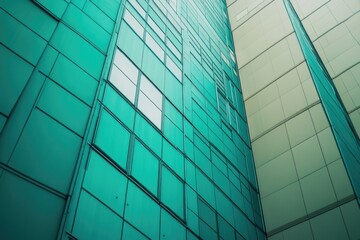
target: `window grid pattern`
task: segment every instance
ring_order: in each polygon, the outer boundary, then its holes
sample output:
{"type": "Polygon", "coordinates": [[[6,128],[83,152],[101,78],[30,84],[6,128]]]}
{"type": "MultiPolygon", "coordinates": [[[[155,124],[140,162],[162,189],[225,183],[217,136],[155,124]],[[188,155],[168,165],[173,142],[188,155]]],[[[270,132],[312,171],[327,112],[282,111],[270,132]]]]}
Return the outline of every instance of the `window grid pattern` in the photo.
{"type": "MultiPolygon", "coordinates": [[[[239,80],[236,73],[237,68],[234,56],[230,30],[225,12],[226,4],[209,1],[200,2],[191,0],[163,2],[159,1],[131,0],[125,3],[113,60],[103,97],[100,101],[101,111],[88,163],[98,162],[111,168],[118,178],[123,179],[118,189],[123,189],[120,206],[115,209],[113,204],[91,188],[82,188],[83,204],[90,202],[98,207],[105,220],[112,221],[109,231],[125,239],[164,239],[183,239],[193,237],[207,239],[219,239],[264,238],[264,231],[254,170],[239,80]],[[121,228],[116,228],[117,222],[121,222],[121,228]],[[171,235],[176,228],[176,235],[171,235]]],[[[81,229],[77,224],[84,224],[80,218],[75,221],[75,228],[81,229]]],[[[74,232],[74,236],[81,238],[83,232],[74,232]]],[[[85,179],[92,179],[87,169],[85,179]]],[[[114,192],[114,188],[110,187],[105,191],[114,192]]],[[[109,177],[107,181],[115,180],[115,176],[109,177]]],[[[120,194],[116,195],[115,199],[119,199],[120,194]]]]}

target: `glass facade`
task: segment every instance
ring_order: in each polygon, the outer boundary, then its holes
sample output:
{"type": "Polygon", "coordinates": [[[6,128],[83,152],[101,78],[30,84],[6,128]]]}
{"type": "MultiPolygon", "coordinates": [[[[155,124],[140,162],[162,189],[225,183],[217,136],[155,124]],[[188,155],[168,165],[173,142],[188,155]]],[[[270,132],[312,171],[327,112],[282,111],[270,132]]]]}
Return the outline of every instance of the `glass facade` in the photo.
{"type": "Polygon", "coordinates": [[[359,57],[360,49],[358,29],[360,2],[355,0],[272,0],[254,1],[228,0],[227,4],[243,93],[254,157],[267,235],[270,240],[312,239],[316,240],[341,239],[360,239],[360,232],[358,226],[360,219],[360,211],[358,199],[359,169],[359,130],[358,111],[360,103],[359,98],[359,57]]]}
{"type": "Polygon", "coordinates": [[[313,80],[330,124],[331,128],[340,151],[350,179],[359,203],[360,203],[360,141],[357,135],[354,127],[339,95],[333,83],[331,78],[306,32],[297,14],[289,0],[284,1],[297,37],[305,58],[313,80]]]}
{"type": "Polygon", "coordinates": [[[266,239],[251,146],[226,5],[224,1],[170,0],[166,1],[138,0],[74,0],[70,1],[20,0],[15,3],[6,1],[0,3],[0,82],[0,223],[0,237],[7,239],[266,239]]]}

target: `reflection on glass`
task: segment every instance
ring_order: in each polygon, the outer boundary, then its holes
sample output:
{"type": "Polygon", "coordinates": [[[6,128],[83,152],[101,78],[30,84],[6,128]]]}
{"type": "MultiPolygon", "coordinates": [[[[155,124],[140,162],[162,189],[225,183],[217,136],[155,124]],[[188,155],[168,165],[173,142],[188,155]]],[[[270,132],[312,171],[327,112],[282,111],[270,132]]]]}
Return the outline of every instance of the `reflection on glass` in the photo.
{"type": "Polygon", "coordinates": [[[159,90],[157,90],[151,82],[143,75],[142,74],[141,79],[140,90],[161,110],[162,110],[162,95],[159,90]]]}
{"type": "Polygon", "coordinates": [[[162,115],[161,111],[157,107],[144,93],[140,92],[139,95],[138,108],[155,124],[160,130],[161,128],[161,115],[162,115]]]}
{"type": "Polygon", "coordinates": [[[167,39],[166,44],[167,46],[174,55],[180,60],[181,60],[181,54],[180,52],[168,38],[167,39]]]}
{"type": "Polygon", "coordinates": [[[117,48],[115,55],[114,64],[135,84],[136,84],[139,71],[135,65],[118,49],[117,48]]]}
{"type": "Polygon", "coordinates": [[[144,30],[143,26],[139,23],[131,13],[126,9],[124,13],[124,18],[126,22],[130,25],[137,35],[141,38],[143,37],[144,30]]]}
{"type": "Polygon", "coordinates": [[[151,37],[149,33],[146,33],[146,37],[145,41],[146,43],[149,47],[160,59],[160,60],[164,61],[164,51],[155,40],[151,37]]]}
{"type": "Polygon", "coordinates": [[[131,4],[144,19],[145,19],[146,13],[145,11],[139,4],[136,0],[129,0],[129,1],[131,4]]]}
{"type": "Polygon", "coordinates": [[[179,81],[182,81],[182,72],[169,56],[167,56],[166,63],[166,65],[179,81]]]}
{"type": "Polygon", "coordinates": [[[149,25],[160,38],[164,41],[165,41],[165,34],[163,32],[157,25],[149,16],[147,21],[149,25]]]}
{"type": "Polygon", "coordinates": [[[136,89],[136,85],[126,77],[124,73],[121,71],[114,65],[112,69],[111,75],[110,78],[110,82],[121,92],[133,103],[134,103],[135,99],[136,89]]]}

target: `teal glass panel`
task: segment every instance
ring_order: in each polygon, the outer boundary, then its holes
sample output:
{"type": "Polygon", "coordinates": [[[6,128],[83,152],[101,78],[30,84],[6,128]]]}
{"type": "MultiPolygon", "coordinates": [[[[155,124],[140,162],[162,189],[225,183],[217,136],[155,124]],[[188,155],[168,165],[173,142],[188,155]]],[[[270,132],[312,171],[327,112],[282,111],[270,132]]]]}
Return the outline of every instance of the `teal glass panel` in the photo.
{"type": "Polygon", "coordinates": [[[117,170],[108,162],[97,153],[93,151],[90,155],[90,159],[88,164],[84,181],[83,186],[85,189],[95,196],[110,208],[117,213],[122,216],[123,214],[125,199],[127,182],[127,178],[123,175],[117,170]]]}
{"type": "Polygon", "coordinates": [[[177,214],[179,216],[184,219],[184,184],[169,171],[166,167],[162,167],[161,196],[161,201],[177,214]]]}
{"type": "Polygon", "coordinates": [[[165,78],[166,78],[164,91],[166,96],[176,107],[178,109],[181,111],[183,110],[183,88],[181,83],[167,70],[166,71],[165,78]]]}
{"type": "Polygon", "coordinates": [[[104,59],[105,59],[104,55],[93,46],[69,28],[64,25],[60,23],[57,28],[54,34],[50,43],[52,46],[61,52],[71,60],[96,79],[99,79],[103,67],[104,59]]]}
{"type": "Polygon", "coordinates": [[[244,198],[239,189],[238,188],[240,188],[240,186],[237,188],[231,183],[230,184],[230,197],[235,204],[240,208],[243,209],[244,207],[244,198]]]}
{"type": "Polygon", "coordinates": [[[216,197],[217,209],[218,213],[222,215],[230,224],[234,225],[233,206],[233,205],[230,201],[220,190],[216,188],[215,193],[216,197]]]}
{"type": "Polygon", "coordinates": [[[185,239],[190,240],[197,240],[198,239],[194,234],[189,231],[187,231],[187,238],[185,239]]]}
{"type": "Polygon", "coordinates": [[[181,240],[186,239],[186,230],[184,226],[173,217],[166,211],[163,209],[161,209],[161,228],[160,233],[161,239],[177,240],[181,240]]]}
{"type": "Polygon", "coordinates": [[[212,164],[210,160],[196,147],[194,149],[195,161],[196,165],[210,178],[212,178],[212,164]]]}
{"type": "Polygon", "coordinates": [[[188,138],[192,141],[193,141],[194,129],[193,127],[188,120],[184,119],[184,132],[187,138],[188,138]]]}
{"type": "Polygon", "coordinates": [[[135,132],[138,137],[144,141],[146,145],[147,145],[159,156],[161,156],[162,144],[162,138],[160,134],[155,130],[155,128],[150,125],[140,114],[136,114],[135,127],[135,132]]]}
{"type": "Polygon", "coordinates": [[[152,199],[141,190],[132,183],[129,183],[128,188],[125,211],[125,219],[135,226],[151,239],[159,239],[160,219],[160,206],[155,203],[152,199]]]}
{"type": "Polygon", "coordinates": [[[56,239],[58,231],[58,227],[61,222],[61,220],[65,205],[65,200],[57,195],[55,195],[25,180],[6,171],[0,171],[1,180],[0,183],[0,233],[1,239],[37,239],[41,240],[56,239]],[[28,219],[30,215],[32,218],[28,219]]]}
{"type": "Polygon", "coordinates": [[[86,127],[88,118],[90,113],[90,109],[87,105],[59,86],[51,81],[47,81],[38,103],[38,107],[63,124],[81,136],[83,135],[86,127]]]}
{"type": "Polygon", "coordinates": [[[163,131],[165,136],[168,138],[171,143],[175,145],[178,149],[183,150],[184,146],[183,139],[183,133],[168,117],[164,117],[163,131]]]}
{"type": "Polygon", "coordinates": [[[64,56],[60,54],[58,57],[50,74],[50,77],[60,85],[88,104],[88,105],[92,105],[97,87],[99,83],[87,73],[83,70],[77,66],[64,56]]]}
{"type": "Polygon", "coordinates": [[[6,48],[0,44],[0,64],[1,68],[0,75],[0,81],[1,85],[0,92],[0,112],[5,115],[8,116],[20,95],[26,84],[28,80],[33,69],[31,65],[22,59],[6,48]],[[21,69],[21,71],[18,70],[21,69]]]}
{"type": "Polygon", "coordinates": [[[190,158],[193,162],[195,158],[194,155],[194,147],[193,142],[191,142],[186,136],[185,138],[185,153],[186,157],[190,158]]]}
{"type": "Polygon", "coordinates": [[[126,22],[122,22],[119,33],[119,36],[117,44],[122,51],[140,68],[141,66],[143,55],[144,44],[143,42],[136,34],[126,22]]]}
{"type": "Polygon", "coordinates": [[[222,217],[218,216],[219,236],[220,234],[221,239],[225,240],[230,239],[236,239],[235,235],[235,231],[229,223],[225,221],[222,217]]]}
{"type": "Polygon", "coordinates": [[[74,169],[76,164],[81,143],[81,138],[39,110],[34,110],[31,115],[19,140],[10,160],[9,165],[13,168],[50,187],[62,193],[67,194],[73,174],[74,169]]]}
{"type": "Polygon", "coordinates": [[[212,169],[213,171],[213,180],[216,185],[229,196],[230,196],[230,184],[229,180],[222,172],[218,170],[218,168],[213,165],[212,169]]]}
{"type": "Polygon", "coordinates": [[[208,225],[213,229],[217,229],[216,217],[216,213],[205,203],[201,200],[199,198],[198,203],[198,209],[199,217],[208,225]]]}
{"type": "Polygon", "coordinates": [[[215,231],[207,225],[204,221],[200,220],[199,223],[199,234],[202,239],[212,240],[216,240],[218,239],[216,231],[215,231]]]}
{"type": "Polygon", "coordinates": [[[208,158],[210,158],[210,150],[208,142],[204,142],[207,140],[201,138],[199,134],[195,134],[194,137],[194,143],[201,152],[208,158]]]}
{"type": "Polygon", "coordinates": [[[96,0],[98,1],[93,1],[94,4],[108,16],[113,20],[115,21],[118,14],[119,7],[121,2],[117,1],[109,0],[96,0]]]}
{"type": "Polygon", "coordinates": [[[24,24],[29,28],[38,34],[44,39],[49,40],[56,26],[56,21],[40,8],[36,5],[29,1],[25,0],[18,0],[15,5],[10,1],[4,1],[0,4],[2,8],[12,15],[14,17],[24,24]]]}
{"type": "Polygon", "coordinates": [[[62,19],[74,30],[79,33],[92,43],[103,52],[106,53],[110,40],[110,34],[108,33],[102,28],[93,20],[72,4],[69,5],[62,19]]]}
{"type": "Polygon", "coordinates": [[[120,166],[125,169],[126,168],[126,164],[130,137],[130,133],[117,121],[110,115],[107,111],[103,110],[101,116],[97,131],[95,140],[95,144],[101,149],[113,160],[120,166]]]}
{"type": "Polygon", "coordinates": [[[167,117],[181,130],[183,129],[183,117],[181,113],[167,100],[165,100],[164,112],[167,117]]]}
{"type": "Polygon", "coordinates": [[[163,142],[163,153],[162,158],[165,163],[171,168],[183,179],[184,179],[184,162],[185,164],[184,156],[177,150],[168,142],[165,139],[163,142]]]}
{"type": "Polygon", "coordinates": [[[145,74],[152,82],[155,85],[159,88],[161,92],[164,92],[165,74],[165,67],[164,65],[151,50],[147,47],[145,47],[144,50],[144,55],[142,65],[142,70],[145,74]]]}
{"type": "Polygon", "coordinates": [[[0,116],[0,134],[6,122],[7,118],[5,116],[1,115],[0,116]]]}
{"type": "Polygon", "coordinates": [[[139,141],[135,140],[133,158],[131,170],[131,175],[133,176],[152,193],[156,196],[157,194],[158,183],[159,161],[146,147],[142,145],[139,141]]]}
{"type": "Polygon", "coordinates": [[[44,51],[42,56],[39,61],[38,66],[39,71],[48,76],[49,76],[50,73],[59,54],[54,48],[49,45],[48,44],[44,51]]]}
{"type": "Polygon", "coordinates": [[[74,224],[73,235],[79,239],[107,239],[112,240],[119,239],[121,233],[123,220],[113,212],[98,201],[92,196],[85,191],[82,191],[81,194],[74,224]]]}
{"type": "Polygon", "coordinates": [[[104,102],[105,106],[109,108],[111,112],[115,114],[128,128],[132,129],[133,127],[135,115],[135,111],[128,102],[117,93],[111,86],[107,85],[106,88],[103,102],[104,102]]]}
{"type": "Polygon", "coordinates": [[[55,16],[56,18],[60,19],[64,12],[68,4],[65,0],[54,1],[50,0],[35,0],[38,4],[46,9],[50,14],[55,16]]]}
{"type": "Polygon", "coordinates": [[[90,1],[87,1],[84,6],[83,11],[98,24],[110,34],[111,34],[114,26],[114,24],[113,20],[109,17],[102,11],[96,5],[90,1]]]}
{"type": "Polygon", "coordinates": [[[2,24],[0,39],[0,42],[5,45],[10,49],[21,56],[35,66],[46,46],[46,41],[30,30],[8,14],[4,10],[0,9],[0,21],[2,24]]]}
{"type": "Polygon", "coordinates": [[[195,213],[198,213],[198,196],[196,192],[190,187],[187,185],[185,185],[186,197],[186,204],[187,208],[191,210],[195,213]]]}
{"type": "Polygon", "coordinates": [[[213,184],[200,170],[196,169],[196,174],[197,186],[198,194],[204,198],[211,206],[215,208],[215,188],[213,184]]]}
{"type": "Polygon", "coordinates": [[[125,222],[124,221],[123,230],[123,231],[121,239],[124,240],[144,240],[149,239],[129,224],[125,222]]]}
{"type": "Polygon", "coordinates": [[[196,178],[195,167],[193,163],[188,159],[186,159],[185,162],[185,179],[187,184],[193,188],[196,189],[196,178]]]}
{"type": "Polygon", "coordinates": [[[187,210],[187,214],[186,221],[187,225],[191,230],[197,234],[199,234],[199,219],[197,215],[192,211],[188,209],[187,210]]]}
{"type": "Polygon", "coordinates": [[[212,162],[223,174],[227,176],[227,168],[226,161],[220,154],[216,149],[212,149],[212,150],[211,156],[212,162]]]}

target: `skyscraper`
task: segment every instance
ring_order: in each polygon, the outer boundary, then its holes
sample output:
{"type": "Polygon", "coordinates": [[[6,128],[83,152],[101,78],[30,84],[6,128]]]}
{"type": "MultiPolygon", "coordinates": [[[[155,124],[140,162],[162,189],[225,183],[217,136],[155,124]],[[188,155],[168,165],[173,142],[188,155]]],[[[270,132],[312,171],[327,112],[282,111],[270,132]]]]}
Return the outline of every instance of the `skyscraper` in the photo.
{"type": "Polygon", "coordinates": [[[166,1],[138,0],[56,0],[12,1],[1,1],[0,6],[0,189],[0,239],[253,239],[264,239],[265,235],[249,135],[225,1],[170,0],[166,1]]]}
{"type": "Polygon", "coordinates": [[[253,1],[232,0],[227,2],[245,103],[259,186],[267,235],[272,239],[360,239],[360,212],[359,208],[360,172],[359,124],[360,88],[360,47],[359,42],[360,2],[352,0],[310,1],[297,0],[253,1]]]}
{"type": "Polygon", "coordinates": [[[0,2],[0,239],[268,239],[272,240],[315,239],[359,239],[360,157],[359,139],[360,127],[360,34],[359,30],[360,4],[359,0],[137,0],[19,0],[0,2]]]}

